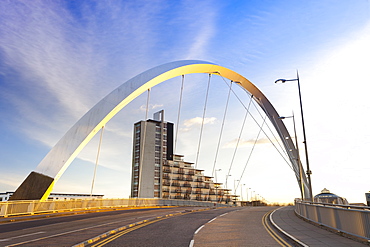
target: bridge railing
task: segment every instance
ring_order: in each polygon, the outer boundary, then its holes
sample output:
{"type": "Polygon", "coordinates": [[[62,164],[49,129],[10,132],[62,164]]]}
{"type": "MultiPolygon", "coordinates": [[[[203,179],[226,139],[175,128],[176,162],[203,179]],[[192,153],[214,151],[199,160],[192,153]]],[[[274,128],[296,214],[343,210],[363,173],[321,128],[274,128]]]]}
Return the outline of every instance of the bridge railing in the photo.
{"type": "Polygon", "coordinates": [[[131,198],[129,199],[84,199],[62,200],[51,200],[41,201],[37,200],[0,202],[0,217],[5,217],[19,215],[30,215],[44,213],[52,213],[69,211],[90,210],[103,208],[124,207],[139,207],[162,206],[196,206],[203,207],[226,206],[232,206],[218,203],[207,202],[186,200],[157,199],[137,198],[131,198]]]}
{"type": "Polygon", "coordinates": [[[308,220],[318,224],[335,230],[339,232],[365,240],[370,242],[370,207],[363,207],[347,205],[328,204],[322,203],[318,203],[303,201],[296,199],[295,202],[295,212],[300,216],[308,220]]]}

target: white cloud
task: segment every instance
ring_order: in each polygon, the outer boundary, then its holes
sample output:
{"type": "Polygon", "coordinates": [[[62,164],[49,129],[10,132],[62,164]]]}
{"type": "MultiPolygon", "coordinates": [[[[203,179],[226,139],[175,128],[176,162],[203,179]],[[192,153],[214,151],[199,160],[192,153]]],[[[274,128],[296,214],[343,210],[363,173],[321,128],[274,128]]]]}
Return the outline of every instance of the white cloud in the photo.
{"type": "MultiPolygon", "coordinates": [[[[148,106],[148,110],[154,110],[160,108],[164,106],[163,104],[149,104],[148,106]]],[[[141,105],[140,107],[140,111],[144,111],[145,112],[147,107],[145,106],[147,105],[141,105]]]]}
{"type": "Polygon", "coordinates": [[[216,120],[216,118],[214,117],[208,118],[204,118],[204,122],[202,117],[195,117],[195,118],[184,120],[184,122],[183,124],[187,127],[195,126],[200,125],[201,125],[203,121],[204,126],[206,124],[214,124],[216,120]]]}
{"type": "MultiPolygon", "coordinates": [[[[256,143],[256,140],[254,139],[244,140],[242,139],[239,141],[238,146],[240,148],[254,145],[254,144],[258,145],[259,144],[264,144],[271,143],[269,142],[271,141],[266,138],[260,138],[262,139],[258,139],[256,143]]],[[[223,148],[235,148],[237,144],[238,140],[239,139],[235,139],[233,140],[228,142],[223,145],[223,148]]]]}

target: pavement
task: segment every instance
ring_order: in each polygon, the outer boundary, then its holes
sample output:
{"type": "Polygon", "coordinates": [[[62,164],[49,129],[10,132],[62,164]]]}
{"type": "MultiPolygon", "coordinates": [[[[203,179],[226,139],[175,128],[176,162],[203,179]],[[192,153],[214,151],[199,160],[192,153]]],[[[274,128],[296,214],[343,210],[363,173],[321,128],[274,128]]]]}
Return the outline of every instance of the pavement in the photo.
{"type": "Polygon", "coordinates": [[[284,231],[295,238],[302,243],[307,246],[333,246],[337,247],[360,246],[368,246],[368,244],[359,242],[340,235],[325,229],[317,225],[312,224],[296,216],[294,210],[294,206],[289,206],[280,208],[273,213],[272,218],[276,225],[277,225],[284,231]]]}

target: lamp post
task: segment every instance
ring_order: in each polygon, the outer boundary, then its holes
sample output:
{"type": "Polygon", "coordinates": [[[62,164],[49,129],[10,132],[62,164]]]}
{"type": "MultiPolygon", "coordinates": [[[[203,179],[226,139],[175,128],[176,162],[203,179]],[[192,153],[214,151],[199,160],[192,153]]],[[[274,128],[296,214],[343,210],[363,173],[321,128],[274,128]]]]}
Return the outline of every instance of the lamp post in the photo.
{"type": "Polygon", "coordinates": [[[243,185],[244,185],[246,184],[241,184],[241,201],[245,201],[243,199],[243,191],[242,193],[243,189],[243,185]]]}
{"type": "Polygon", "coordinates": [[[228,177],[233,175],[229,174],[227,175],[226,175],[225,188],[226,189],[227,189],[227,185],[228,177]]]}
{"type": "Polygon", "coordinates": [[[236,187],[235,182],[241,181],[239,180],[235,180],[234,178],[234,204],[236,204],[236,187]]]}
{"type": "Polygon", "coordinates": [[[247,188],[247,203],[249,200],[248,195],[249,197],[249,190],[251,190],[251,188],[247,188]]]}
{"type": "Polygon", "coordinates": [[[300,84],[298,70],[297,72],[297,78],[295,79],[279,79],[275,81],[275,83],[280,82],[284,83],[287,81],[297,81],[298,87],[299,96],[300,104],[301,115],[303,132],[304,141],[303,142],[305,147],[305,151],[306,161],[307,170],[306,172],[309,184],[309,186],[310,200],[313,201],[312,189],[311,176],[312,173],[310,169],[309,164],[308,154],[306,137],[305,128],[303,111],[301,95],[300,84]]]}
{"type": "Polygon", "coordinates": [[[301,188],[300,190],[301,192],[301,199],[304,200],[304,192],[303,179],[303,175],[302,166],[300,164],[300,157],[299,153],[298,142],[296,128],[294,114],[294,112],[291,117],[279,117],[279,119],[292,118],[293,120],[293,124],[295,136],[296,149],[297,153],[297,157],[295,157],[299,166],[299,168],[300,184],[301,188]]]}
{"type": "Polygon", "coordinates": [[[216,169],[215,171],[215,175],[216,187],[215,185],[216,189],[216,201],[218,204],[219,199],[218,201],[218,188],[217,175],[217,171],[221,171],[221,169],[216,169]]]}

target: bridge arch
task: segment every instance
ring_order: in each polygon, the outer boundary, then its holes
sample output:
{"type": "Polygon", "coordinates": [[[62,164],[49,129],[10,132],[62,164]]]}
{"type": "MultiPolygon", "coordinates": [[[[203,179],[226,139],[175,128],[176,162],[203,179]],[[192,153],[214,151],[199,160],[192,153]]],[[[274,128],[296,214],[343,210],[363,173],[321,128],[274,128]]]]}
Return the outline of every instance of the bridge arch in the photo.
{"type": "Polygon", "coordinates": [[[309,198],[307,179],[303,174],[302,166],[297,154],[297,150],[291,139],[289,134],[285,126],[274,107],[259,89],[247,79],[241,75],[227,68],[206,61],[190,60],[182,60],[161,65],[148,70],[128,80],[105,97],[93,107],[79,120],[73,125],[44,158],[35,169],[28,176],[18,188],[9,200],[43,200],[47,199],[55,184],[74,159],[93,137],[107,122],[130,102],[144,92],[158,84],[169,79],[186,74],[201,73],[213,74],[221,76],[235,82],[251,94],[254,99],[266,114],[278,133],[291,162],[297,180],[301,191],[305,198],[309,198]]]}

